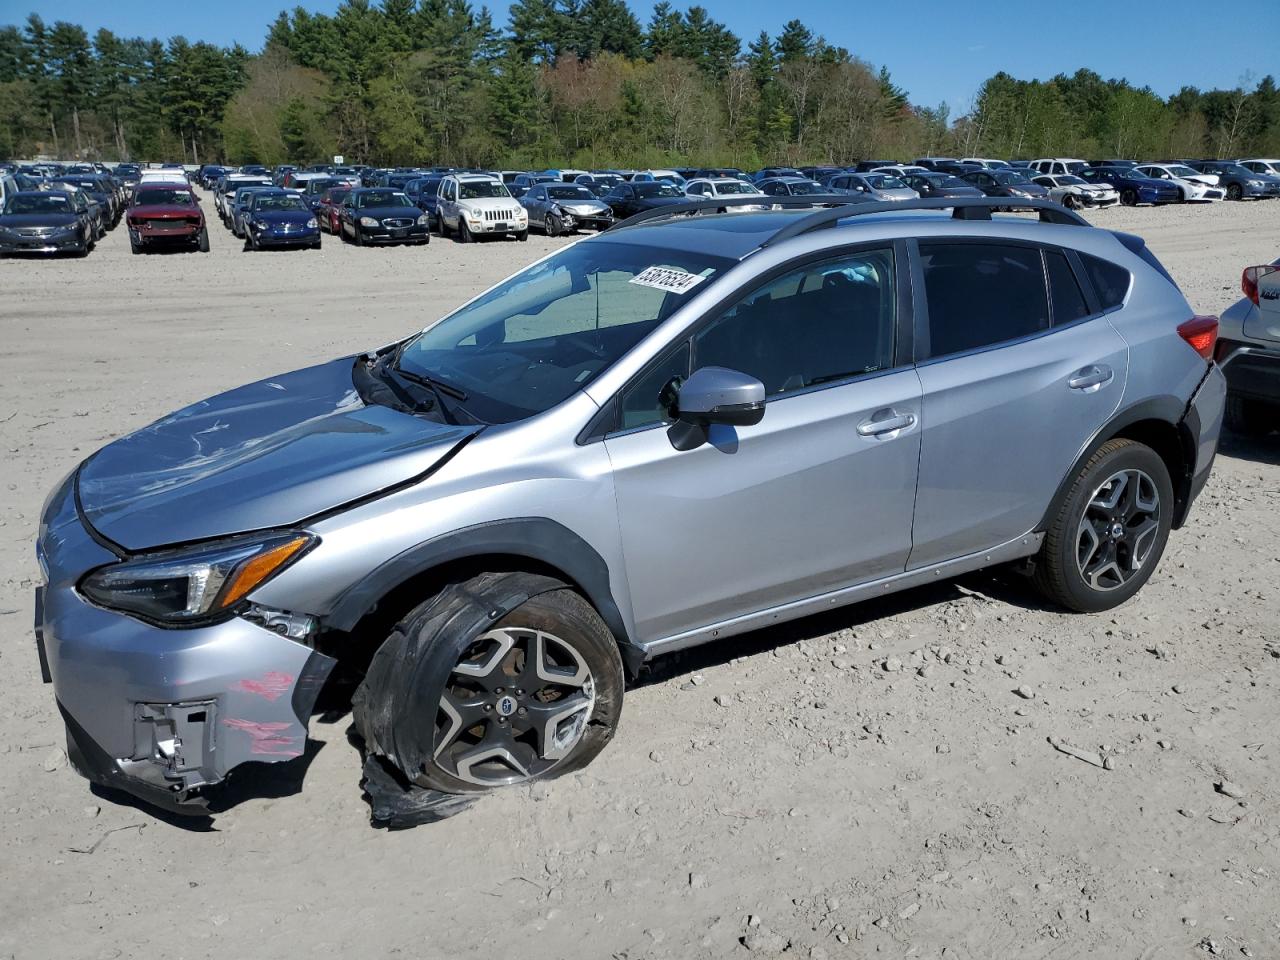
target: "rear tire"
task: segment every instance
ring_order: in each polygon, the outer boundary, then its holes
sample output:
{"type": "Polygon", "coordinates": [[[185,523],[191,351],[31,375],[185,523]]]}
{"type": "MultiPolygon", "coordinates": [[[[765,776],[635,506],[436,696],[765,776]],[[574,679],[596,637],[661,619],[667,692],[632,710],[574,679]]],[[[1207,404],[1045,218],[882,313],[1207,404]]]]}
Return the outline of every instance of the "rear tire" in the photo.
{"type": "Polygon", "coordinates": [[[1232,432],[1249,437],[1262,437],[1271,433],[1276,423],[1277,410],[1265,404],[1229,394],[1227,398],[1225,413],[1225,423],[1232,432]]]}
{"type": "Polygon", "coordinates": [[[622,706],[624,679],[617,643],[599,615],[578,593],[550,578],[522,573],[484,574],[447,587],[406,614],[376,653],[353,699],[353,721],[371,754],[384,756],[414,785],[451,794],[478,794],[511,784],[558,777],[582,768],[608,744],[616,730],[622,706]],[[489,612],[512,604],[517,605],[494,621],[489,612]]]}
{"type": "Polygon", "coordinates": [[[1101,612],[1126,602],[1147,582],[1162,556],[1171,526],[1175,495],[1165,462],[1149,447],[1128,439],[1116,439],[1103,444],[1080,469],[1056,516],[1052,518],[1036,562],[1035,582],[1050,601],[1075,612],[1101,612]]]}
{"type": "Polygon", "coordinates": [[[1079,202],[1075,196],[1071,194],[1064,194],[1062,202],[1063,206],[1069,209],[1073,210],[1077,208],[1079,204],[1079,202]]]}

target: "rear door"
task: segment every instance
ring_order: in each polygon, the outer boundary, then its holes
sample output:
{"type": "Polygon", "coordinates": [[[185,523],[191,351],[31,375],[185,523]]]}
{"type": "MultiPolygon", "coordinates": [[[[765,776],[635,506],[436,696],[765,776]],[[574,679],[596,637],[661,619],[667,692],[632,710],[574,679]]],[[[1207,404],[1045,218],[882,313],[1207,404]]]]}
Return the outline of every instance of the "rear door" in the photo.
{"type": "Polygon", "coordinates": [[[1127,346],[1105,316],[1091,314],[1074,253],[1007,241],[951,239],[918,243],[915,269],[926,293],[927,310],[917,310],[916,338],[923,395],[923,424],[919,484],[909,568],[926,566],[997,546],[1026,534],[1038,525],[1054,494],[1084,446],[1118,407],[1127,373],[1127,346]]]}
{"type": "Polygon", "coordinates": [[[910,360],[910,306],[906,298],[905,246],[882,245],[833,253],[765,280],[714,314],[689,337],[678,341],[618,396],[615,429],[605,440],[613,471],[626,573],[639,639],[651,642],[903,570],[908,555],[919,448],[920,383],[910,360]],[[676,449],[659,396],[670,379],[707,366],[729,367],[759,378],[767,390],[766,412],[761,423],[746,427],[713,426],[709,441],[693,449],[676,449]]]}

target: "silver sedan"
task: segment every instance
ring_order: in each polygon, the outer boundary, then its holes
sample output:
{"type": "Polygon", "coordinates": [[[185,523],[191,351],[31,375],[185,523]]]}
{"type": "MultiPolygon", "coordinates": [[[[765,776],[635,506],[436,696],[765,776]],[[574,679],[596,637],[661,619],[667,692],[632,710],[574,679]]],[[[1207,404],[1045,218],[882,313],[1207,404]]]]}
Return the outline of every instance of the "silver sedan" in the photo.
{"type": "Polygon", "coordinates": [[[518,200],[528,212],[530,226],[541,229],[549,236],[571,233],[580,228],[592,227],[598,231],[606,229],[614,222],[612,210],[608,204],[596,198],[585,186],[574,184],[552,183],[540,183],[531,188],[518,200]]]}

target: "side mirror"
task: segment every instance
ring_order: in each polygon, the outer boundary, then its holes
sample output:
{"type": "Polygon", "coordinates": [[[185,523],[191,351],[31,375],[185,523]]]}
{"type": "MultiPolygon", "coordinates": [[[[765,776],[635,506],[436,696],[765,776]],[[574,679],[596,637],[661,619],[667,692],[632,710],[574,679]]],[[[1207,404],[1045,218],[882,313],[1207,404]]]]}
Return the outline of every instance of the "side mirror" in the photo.
{"type": "Polygon", "coordinates": [[[677,420],[703,426],[714,424],[749,426],[761,422],[765,411],[765,386],[756,378],[738,371],[720,367],[704,367],[694,372],[680,387],[675,399],[677,420]]]}

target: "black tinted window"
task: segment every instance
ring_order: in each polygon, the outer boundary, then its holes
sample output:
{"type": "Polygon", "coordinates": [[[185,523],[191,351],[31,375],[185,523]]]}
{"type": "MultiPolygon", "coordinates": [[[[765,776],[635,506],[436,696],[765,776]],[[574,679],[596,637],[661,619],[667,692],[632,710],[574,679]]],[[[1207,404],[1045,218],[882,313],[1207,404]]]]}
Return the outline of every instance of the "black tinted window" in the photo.
{"type": "Polygon", "coordinates": [[[801,268],[757,289],[695,337],[694,367],[725,366],[754,376],[763,381],[768,396],[880,370],[892,365],[896,301],[893,276],[894,262],[892,250],[882,249],[855,254],[801,268]]]}
{"type": "Polygon", "coordinates": [[[980,243],[922,243],[920,247],[929,314],[930,355],[940,356],[983,347],[1026,336],[1049,328],[1048,299],[1039,249],[980,243]]]}
{"type": "Polygon", "coordinates": [[[1059,326],[1070,323],[1088,315],[1089,311],[1082,292],[1065,255],[1056,251],[1045,251],[1045,260],[1049,279],[1053,324],[1059,326]]]}
{"type": "Polygon", "coordinates": [[[690,343],[686,340],[659,361],[621,394],[621,404],[619,428],[625,430],[670,420],[666,408],[660,401],[660,396],[665,386],[675,377],[686,377],[689,373],[690,343]]]}
{"type": "Polygon", "coordinates": [[[1118,265],[1087,254],[1081,254],[1081,259],[1103,309],[1111,309],[1121,305],[1128,291],[1130,279],[1130,273],[1118,265]]]}

